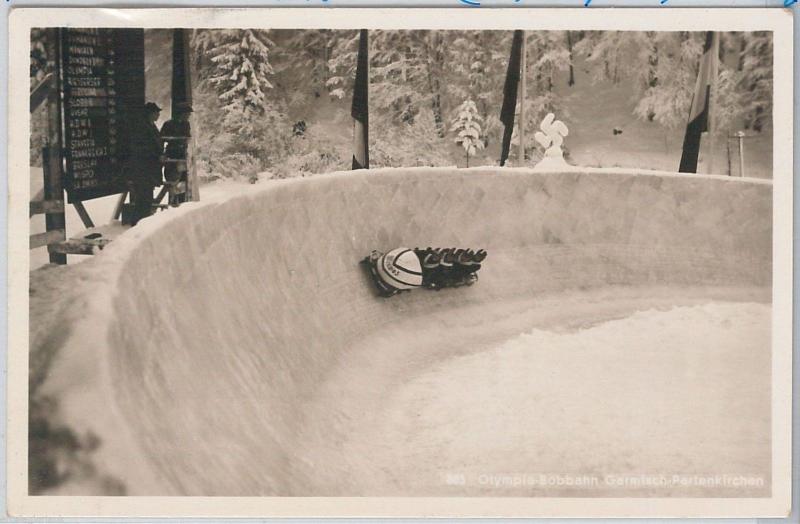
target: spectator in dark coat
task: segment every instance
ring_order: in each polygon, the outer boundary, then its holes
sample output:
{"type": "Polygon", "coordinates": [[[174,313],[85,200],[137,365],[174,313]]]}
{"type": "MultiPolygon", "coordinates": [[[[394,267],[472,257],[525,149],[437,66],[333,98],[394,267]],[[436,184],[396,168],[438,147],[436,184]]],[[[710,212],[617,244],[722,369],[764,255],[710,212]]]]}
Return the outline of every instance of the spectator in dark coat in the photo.
{"type": "Polygon", "coordinates": [[[153,210],[153,195],[154,187],[162,184],[163,143],[158,129],[155,123],[159,117],[161,109],[158,105],[152,102],[147,102],[144,107],[143,116],[140,121],[132,123],[130,135],[130,152],[128,174],[131,193],[131,199],[134,206],[133,226],[141,219],[151,215],[153,210]]]}
{"type": "Polygon", "coordinates": [[[169,200],[171,205],[177,205],[186,201],[187,191],[187,160],[188,141],[191,135],[189,117],[193,110],[190,104],[182,102],[175,105],[174,118],[164,123],[161,129],[161,136],[166,144],[165,152],[167,160],[164,167],[164,177],[170,187],[169,200]]]}

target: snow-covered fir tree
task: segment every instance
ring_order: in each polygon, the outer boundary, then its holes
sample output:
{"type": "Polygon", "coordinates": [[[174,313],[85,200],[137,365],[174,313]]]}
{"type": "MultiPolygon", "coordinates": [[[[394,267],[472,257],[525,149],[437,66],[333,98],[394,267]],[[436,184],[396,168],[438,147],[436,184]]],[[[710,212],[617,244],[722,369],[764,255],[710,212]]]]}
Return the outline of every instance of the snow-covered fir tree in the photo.
{"type": "Polygon", "coordinates": [[[631,54],[636,51],[632,48],[631,33],[619,31],[587,31],[579,42],[573,46],[573,53],[583,57],[591,68],[591,74],[593,82],[600,82],[609,81],[615,84],[622,79],[627,69],[631,65],[631,54]]]}
{"type": "Polygon", "coordinates": [[[275,162],[285,151],[285,142],[289,134],[280,100],[268,99],[267,94],[274,87],[269,78],[273,73],[269,51],[273,45],[266,30],[241,29],[202,30],[195,34],[194,45],[200,56],[200,95],[206,102],[205,107],[198,111],[195,120],[208,146],[199,156],[218,172],[232,172],[250,176],[275,162]]]}
{"type": "Polygon", "coordinates": [[[773,50],[771,32],[758,31],[744,34],[745,45],[743,53],[741,87],[744,92],[745,127],[759,132],[770,124],[772,112],[773,80],[773,50]]]}
{"type": "Polygon", "coordinates": [[[229,112],[234,111],[263,113],[266,108],[265,91],[274,87],[268,77],[274,73],[269,58],[270,48],[275,44],[269,39],[266,30],[242,29],[215,30],[209,39],[206,52],[210,61],[213,66],[206,81],[216,89],[225,110],[229,112]]]}
{"type": "MultiPolygon", "coordinates": [[[[590,32],[575,47],[590,67],[595,82],[633,82],[636,103],[634,114],[639,119],[656,123],[667,129],[676,129],[686,124],[702,53],[705,34],[700,32],[590,32]]],[[[721,37],[720,63],[715,95],[712,104],[715,133],[724,134],[734,129],[744,112],[748,114],[745,124],[752,121],[754,128],[759,114],[772,112],[768,105],[771,101],[771,42],[769,37],[759,37],[759,33],[723,33],[721,37]]]]}
{"type": "MultiPolygon", "coordinates": [[[[643,120],[656,122],[669,130],[686,124],[688,116],[702,53],[704,35],[700,33],[684,33],[669,34],[657,41],[659,52],[657,62],[651,66],[649,59],[645,63],[648,67],[647,76],[642,78],[638,85],[647,87],[641,94],[634,111],[635,115],[643,120]],[[657,80],[651,82],[650,77],[657,80]]],[[[652,56],[649,50],[639,56],[644,57],[652,56]]]]}
{"type": "MultiPolygon", "coordinates": [[[[349,115],[358,46],[358,30],[280,30],[202,29],[192,31],[195,65],[193,135],[204,146],[197,151],[198,166],[211,177],[267,171],[278,177],[347,168],[352,146],[349,115]],[[303,123],[305,134],[296,137],[292,126],[303,123]]],[[[474,105],[479,139],[487,155],[497,158],[502,129],[499,117],[513,31],[402,31],[370,30],[370,159],[375,166],[451,165],[469,153],[469,164],[482,154],[477,141],[470,152],[470,140],[453,143],[451,116],[461,114],[465,99],[474,105]]],[[[560,119],[577,123],[584,118],[578,96],[601,106],[611,100],[616,113],[598,111],[594,116],[610,129],[632,116],[648,124],[637,129],[664,133],[664,147],[658,154],[674,154],[687,119],[703,45],[703,33],[655,32],[529,31],[527,35],[526,160],[515,159],[519,151],[515,128],[510,158],[520,165],[537,160],[532,136],[545,114],[552,111],[560,119]],[[589,88],[580,82],[587,73],[594,85],[589,88]],[[570,68],[579,83],[570,87],[570,68]],[[627,114],[620,118],[622,103],[627,114]]],[[[716,133],[728,135],[743,129],[769,132],[772,110],[772,45],[770,32],[722,33],[718,84],[712,105],[716,133]]],[[[161,103],[168,101],[169,69],[157,65],[148,70],[148,96],[161,103]]],[[[40,30],[31,32],[31,81],[34,86],[45,68],[40,30]]],[[[45,122],[42,109],[32,115],[31,163],[38,165],[45,122]]],[[[167,47],[166,39],[149,30],[144,34],[149,46],[167,47]]]]}
{"type": "MultiPolygon", "coordinates": [[[[639,49],[636,54],[635,67],[632,75],[634,79],[634,87],[637,97],[642,98],[647,91],[658,87],[660,73],[659,68],[660,50],[668,47],[668,41],[664,43],[666,33],[653,31],[637,32],[630,35],[635,47],[639,49]]],[[[650,109],[641,117],[650,123],[655,120],[655,111],[650,109]]]]}
{"type": "Polygon", "coordinates": [[[745,93],[741,88],[742,74],[733,67],[724,63],[720,63],[719,73],[715,93],[712,103],[713,126],[715,134],[724,137],[732,135],[737,129],[746,110],[745,103],[745,93]]]}
{"type": "Polygon", "coordinates": [[[565,118],[569,115],[563,103],[564,99],[555,92],[556,76],[559,72],[568,70],[570,63],[570,54],[567,44],[565,32],[561,31],[529,31],[527,37],[527,77],[525,98],[526,104],[526,118],[537,125],[550,112],[557,114],[561,118],[565,118]]]}
{"type": "MultiPolygon", "coordinates": [[[[456,35],[448,31],[370,31],[370,101],[375,110],[389,115],[399,123],[412,121],[424,106],[431,110],[438,136],[444,137],[444,117],[447,107],[445,86],[447,70],[445,66],[448,56],[448,43],[456,35]]],[[[333,97],[345,99],[351,97],[358,44],[358,32],[353,32],[351,38],[345,38],[338,42],[330,62],[333,74],[327,83],[333,97]]]]}
{"type": "Polygon", "coordinates": [[[481,137],[481,117],[474,101],[470,100],[466,100],[458,108],[452,122],[451,132],[458,134],[454,141],[464,149],[466,156],[466,164],[469,168],[469,158],[484,148],[484,143],[481,137]]]}
{"type": "Polygon", "coordinates": [[[502,104],[503,86],[508,59],[507,49],[510,45],[510,36],[507,32],[497,31],[458,31],[447,51],[448,75],[446,85],[448,98],[455,100],[473,99],[483,120],[483,138],[485,147],[489,145],[491,135],[497,133],[502,127],[499,117],[499,108],[502,104]]]}
{"type": "Polygon", "coordinates": [[[303,30],[275,30],[270,33],[270,39],[274,42],[269,59],[274,71],[273,83],[279,83],[279,87],[286,90],[289,99],[287,103],[294,107],[301,107],[310,99],[318,99],[327,91],[326,84],[331,76],[329,61],[334,47],[343,32],[326,29],[305,29],[303,30]]]}
{"type": "MultiPolygon", "coordinates": [[[[328,63],[328,67],[331,73],[330,77],[326,81],[326,85],[332,97],[339,99],[344,99],[352,97],[352,85],[355,75],[357,60],[357,54],[359,42],[359,31],[348,31],[340,38],[333,47],[328,63]]],[[[374,38],[375,31],[370,31],[369,35],[371,39],[374,38]]]]}

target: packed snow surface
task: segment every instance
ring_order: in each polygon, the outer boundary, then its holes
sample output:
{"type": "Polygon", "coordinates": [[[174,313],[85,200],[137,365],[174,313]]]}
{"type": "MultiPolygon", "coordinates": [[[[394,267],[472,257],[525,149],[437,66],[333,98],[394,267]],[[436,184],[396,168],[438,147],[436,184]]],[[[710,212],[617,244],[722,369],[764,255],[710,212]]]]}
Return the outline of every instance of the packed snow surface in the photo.
{"type": "Polygon", "coordinates": [[[51,422],[92,443],[79,470],[51,492],[97,494],[169,495],[245,496],[268,495],[498,495],[481,478],[539,474],[599,476],[601,486],[517,486],[500,490],[507,495],[567,494],[577,496],[763,496],[770,491],[769,430],[772,185],[765,181],[589,169],[549,173],[518,169],[427,169],[421,168],[335,174],[267,184],[160,213],[139,223],[85,263],[31,274],[31,352],[36,392],[54,412],[51,422]],[[485,248],[489,254],[475,286],[437,292],[418,290],[385,300],[377,297],[358,261],[373,249],[386,250],[401,246],[485,248]],[[609,487],[602,484],[607,474],[737,475],[763,479],[760,486],[710,487],[701,484],[609,487]]]}
{"type": "MultiPolygon", "coordinates": [[[[440,334],[442,315],[437,315],[429,325],[414,324],[431,341],[397,359],[378,356],[397,350],[399,332],[369,340],[336,366],[306,413],[300,439],[302,483],[321,494],[428,494],[605,496],[631,492],[618,479],[665,476],[668,484],[658,489],[647,485],[634,488],[641,495],[682,495],[687,488],[670,484],[674,474],[684,478],[724,475],[763,476],[763,464],[769,460],[769,387],[753,383],[752,376],[768,376],[770,364],[763,351],[764,340],[769,340],[770,310],[768,304],[707,302],[673,308],[666,305],[680,298],[651,289],[650,302],[662,307],[637,311],[626,317],[607,319],[645,302],[645,297],[626,289],[613,292],[544,298],[532,309],[514,313],[506,306],[502,327],[485,325],[496,322],[496,316],[460,310],[457,316],[469,316],[478,321],[470,327],[457,320],[458,334],[446,341],[440,334]],[[531,322],[544,325],[497,344],[487,343],[486,333],[522,329],[531,322]],[[430,350],[432,344],[448,346],[447,352],[430,350]],[[581,306],[578,301],[595,302],[591,307],[581,306]]],[[[720,488],[695,489],[691,493],[720,494],[720,488]]],[[[683,300],[697,292],[683,290],[683,300]]]]}

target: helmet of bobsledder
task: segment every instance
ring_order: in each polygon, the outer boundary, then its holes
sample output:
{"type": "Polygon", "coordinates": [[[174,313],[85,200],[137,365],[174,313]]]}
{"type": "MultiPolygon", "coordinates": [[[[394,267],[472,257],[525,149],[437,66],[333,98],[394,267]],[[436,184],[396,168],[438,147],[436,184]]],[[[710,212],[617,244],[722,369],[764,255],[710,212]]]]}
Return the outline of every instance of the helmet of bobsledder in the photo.
{"type": "Polygon", "coordinates": [[[397,248],[387,253],[379,258],[376,263],[376,270],[379,276],[384,283],[396,289],[413,289],[422,285],[422,270],[420,260],[413,250],[406,248],[397,248]]]}

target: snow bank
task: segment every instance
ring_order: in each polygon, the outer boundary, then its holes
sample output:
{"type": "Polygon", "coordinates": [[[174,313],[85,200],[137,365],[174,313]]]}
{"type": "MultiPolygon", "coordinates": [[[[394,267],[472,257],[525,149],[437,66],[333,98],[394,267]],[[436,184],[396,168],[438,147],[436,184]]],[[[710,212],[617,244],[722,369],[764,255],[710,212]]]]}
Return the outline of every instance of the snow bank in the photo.
{"type": "Polygon", "coordinates": [[[303,480],[292,476],[299,458],[295,441],[303,432],[303,414],[329,370],[359,342],[401,321],[413,321],[461,307],[508,303],[552,293],[612,286],[755,286],[767,289],[771,282],[771,183],[711,177],[580,171],[551,173],[483,168],[465,170],[424,168],[339,173],[311,178],[270,182],[246,195],[188,205],[151,217],[119,238],[83,268],[92,290],[85,296],[87,316],[73,325],[47,382],[48,392],[60,399],[61,418],[77,431],[94,433],[101,441],[94,458],[100,470],[122,481],[129,494],[251,495],[302,494],[303,480]],[[489,255],[477,286],[452,292],[416,292],[386,300],[376,299],[356,263],[371,250],[401,246],[464,246],[487,249],[489,255]]]}

